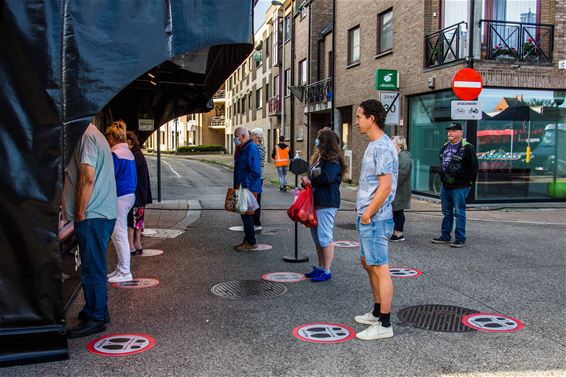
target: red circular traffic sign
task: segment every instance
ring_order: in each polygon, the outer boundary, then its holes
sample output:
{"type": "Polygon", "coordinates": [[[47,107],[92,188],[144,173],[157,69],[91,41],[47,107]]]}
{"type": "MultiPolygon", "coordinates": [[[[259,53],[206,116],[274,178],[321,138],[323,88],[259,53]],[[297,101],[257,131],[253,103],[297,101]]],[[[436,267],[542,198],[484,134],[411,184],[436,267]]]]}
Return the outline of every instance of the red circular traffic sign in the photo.
{"type": "Polygon", "coordinates": [[[455,95],[462,100],[467,101],[475,100],[478,97],[482,90],[483,86],[482,78],[479,72],[471,68],[463,68],[457,72],[454,76],[452,80],[452,88],[455,95]]]}

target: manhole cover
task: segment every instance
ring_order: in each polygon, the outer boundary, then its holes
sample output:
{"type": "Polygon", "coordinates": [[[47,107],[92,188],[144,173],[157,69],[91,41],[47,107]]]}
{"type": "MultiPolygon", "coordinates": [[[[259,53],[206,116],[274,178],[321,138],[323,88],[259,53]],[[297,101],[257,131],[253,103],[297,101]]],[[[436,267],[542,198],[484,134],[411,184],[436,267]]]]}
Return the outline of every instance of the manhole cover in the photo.
{"type": "Polygon", "coordinates": [[[356,230],[356,225],[354,224],[347,223],[343,224],[336,224],[336,226],[343,229],[352,230],[356,230]]]}
{"type": "Polygon", "coordinates": [[[400,310],[397,315],[401,322],[408,323],[414,327],[433,331],[446,332],[460,332],[475,331],[471,328],[466,326],[461,322],[463,317],[470,314],[478,313],[478,311],[461,307],[442,305],[420,305],[406,308],[400,310]]]}
{"type": "Polygon", "coordinates": [[[234,281],[221,283],[216,285],[211,288],[211,292],[219,297],[232,299],[239,298],[269,298],[279,296],[287,292],[287,287],[281,284],[262,280],[243,280],[241,281],[234,281]]]}

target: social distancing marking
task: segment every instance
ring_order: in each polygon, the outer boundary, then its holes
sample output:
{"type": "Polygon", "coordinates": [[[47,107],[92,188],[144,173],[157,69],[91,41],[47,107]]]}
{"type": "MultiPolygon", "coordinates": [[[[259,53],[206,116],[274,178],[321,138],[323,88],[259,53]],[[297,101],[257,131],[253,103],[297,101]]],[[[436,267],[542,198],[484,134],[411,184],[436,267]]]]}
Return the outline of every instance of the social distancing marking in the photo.
{"type": "Polygon", "coordinates": [[[487,313],[476,313],[467,315],[462,318],[462,323],[471,328],[482,331],[493,332],[511,332],[521,330],[524,326],[522,322],[517,319],[499,314],[487,313]]]}
{"type": "Polygon", "coordinates": [[[414,268],[404,267],[389,267],[390,276],[392,277],[403,278],[413,278],[422,275],[422,271],[419,270],[414,268]]]}
{"type": "Polygon", "coordinates": [[[134,354],[144,352],[154,347],[155,343],[155,339],[148,335],[142,334],[110,334],[93,340],[87,345],[87,349],[91,352],[100,355],[114,357],[125,356],[134,354]]]}
{"type": "Polygon", "coordinates": [[[128,281],[112,283],[112,286],[116,288],[129,289],[146,288],[155,286],[159,284],[159,280],[155,279],[147,278],[137,278],[128,281]]]}
{"type": "Polygon", "coordinates": [[[144,228],[142,232],[142,235],[146,236],[155,235],[157,232],[157,230],[155,229],[148,228],[144,228]]]}
{"type": "Polygon", "coordinates": [[[356,333],[353,329],[347,326],[340,324],[321,322],[316,322],[295,327],[292,332],[295,337],[303,341],[318,343],[338,343],[347,341],[355,337],[356,333]]]}
{"type": "Polygon", "coordinates": [[[274,272],[272,273],[265,274],[261,276],[261,279],[269,281],[287,283],[299,282],[307,279],[304,274],[295,272],[274,272]]]}
{"type": "Polygon", "coordinates": [[[265,251],[263,250],[268,250],[272,249],[272,245],[266,244],[258,244],[256,249],[253,250],[265,251]]]}
{"type": "Polygon", "coordinates": [[[143,249],[143,250],[142,254],[140,254],[137,256],[148,257],[155,256],[163,254],[163,250],[153,249],[143,249]]]}
{"type": "Polygon", "coordinates": [[[359,242],[350,240],[338,240],[340,241],[335,241],[334,244],[335,247],[344,248],[354,248],[359,247],[359,242]]]}
{"type": "Polygon", "coordinates": [[[228,230],[238,232],[242,232],[244,231],[244,227],[242,226],[233,226],[228,228],[230,229],[228,230]]]}

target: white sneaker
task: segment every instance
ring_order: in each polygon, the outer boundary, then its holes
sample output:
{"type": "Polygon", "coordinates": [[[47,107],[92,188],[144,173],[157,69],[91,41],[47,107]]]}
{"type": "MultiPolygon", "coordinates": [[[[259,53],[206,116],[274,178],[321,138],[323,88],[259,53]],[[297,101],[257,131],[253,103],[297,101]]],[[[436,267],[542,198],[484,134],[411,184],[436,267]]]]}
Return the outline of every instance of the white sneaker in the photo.
{"type": "Polygon", "coordinates": [[[114,271],[108,274],[107,273],[107,278],[110,278],[116,276],[118,274],[119,270],[116,268],[114,271]]]}
{"type": "Polygon", "coordinates": [[[107,280],[109,281],[107,282],[112,283],[123,282],[133,280],[133,277],[131,273],[125,274],[124,274],[119,271],[118,270],[117,274],[107,280]]]}
{"type": "Polygon", "coordinates": [[[369,327],[365,330],[356,334],[356,337],[361,340],[373,340],[393,337],[393,331],[392,326],[386,327],[382,327],[381,322],[377,322],[369,327]]]}
{"type": "Polygon", "coordinates": [[[364,324],[372,325],[378,322],[379,318],[375,316],[374,316],[372,312],[369,312],[362,315],[355,316],[355,321],[359,323],[364,324]]]}

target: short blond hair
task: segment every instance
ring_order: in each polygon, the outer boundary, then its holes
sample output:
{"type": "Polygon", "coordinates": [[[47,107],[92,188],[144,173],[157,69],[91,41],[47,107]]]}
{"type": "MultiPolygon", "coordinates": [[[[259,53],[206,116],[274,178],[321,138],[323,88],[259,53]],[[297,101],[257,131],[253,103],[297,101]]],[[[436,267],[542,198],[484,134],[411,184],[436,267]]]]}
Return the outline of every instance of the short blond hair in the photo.
{"type": "Polygon", "coordinates": [[[403,136],[397,135],[399,136],[395,136],[391,139],[393,140],[395,144],[399,146],[401,150],[407,150],[407,145],[405,137],[403,136]]]}
{"type": "Polygon", "coordinates": [[[126,125],[124,121],[123,120],[119,120],[114,122],[108,127],[107,128],[105,133],[107,137],[109,136],[115,141],[124,143],[127,141],[126,130],[126,125]]]}

